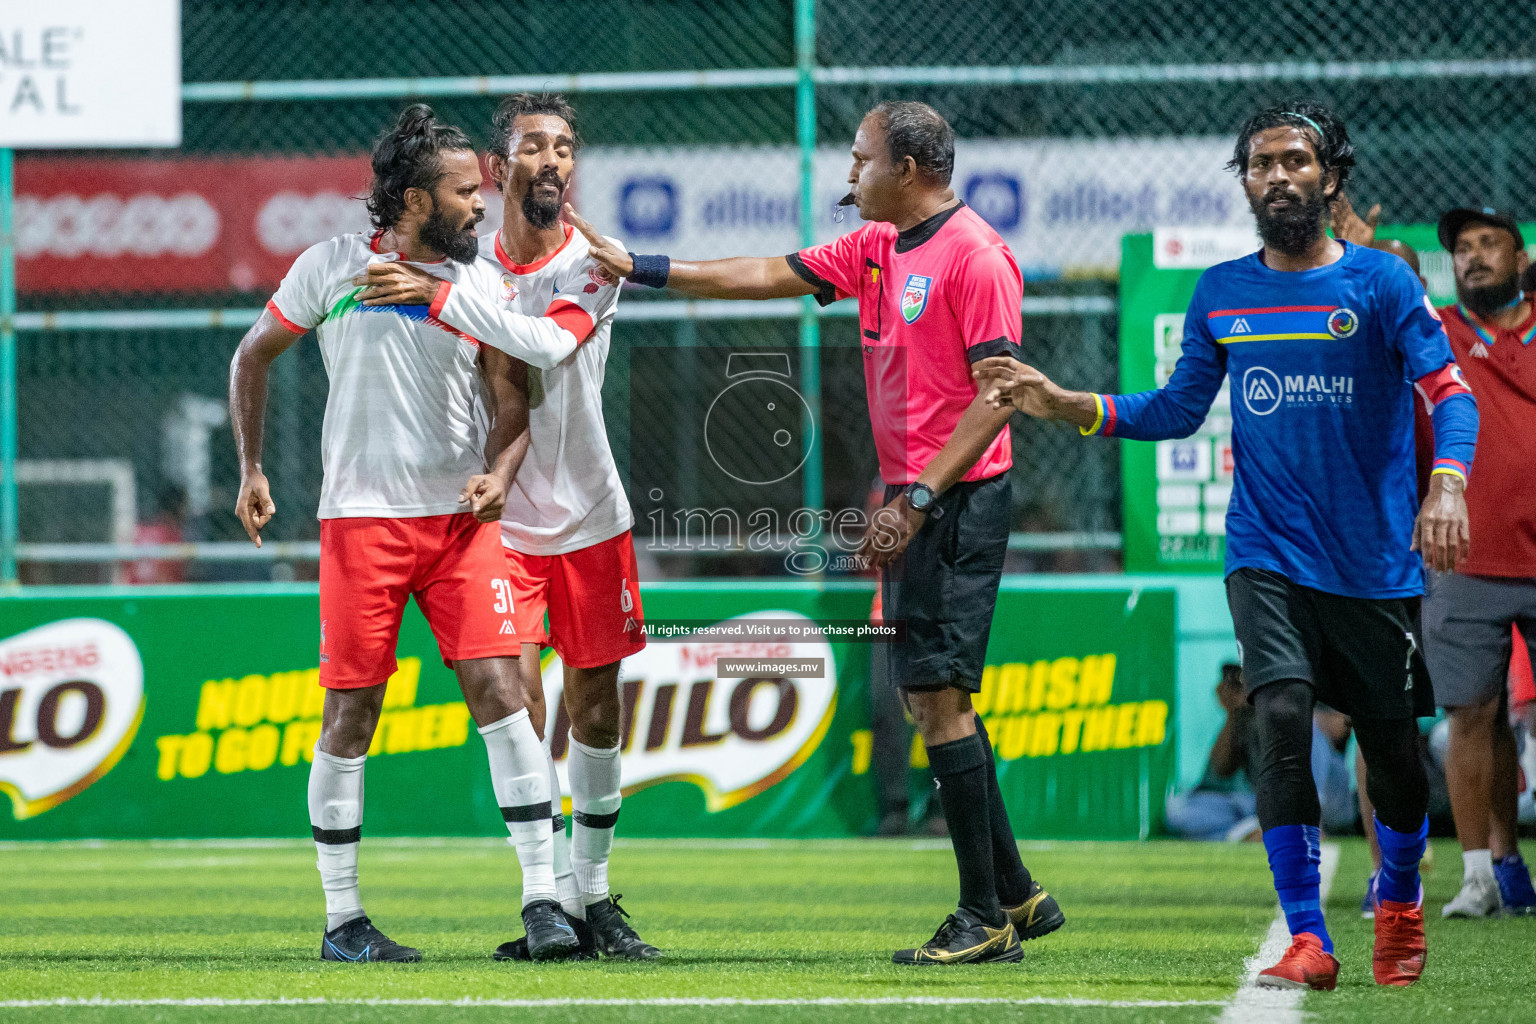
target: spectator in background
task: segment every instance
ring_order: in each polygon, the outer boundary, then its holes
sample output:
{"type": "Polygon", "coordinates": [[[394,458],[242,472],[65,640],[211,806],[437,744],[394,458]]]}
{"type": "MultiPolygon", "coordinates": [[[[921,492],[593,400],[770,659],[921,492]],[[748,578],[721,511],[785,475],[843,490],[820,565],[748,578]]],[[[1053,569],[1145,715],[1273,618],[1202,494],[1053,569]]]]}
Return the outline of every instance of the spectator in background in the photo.
{"type": "MultiPolygon", "coordinates": [[[[1260,754],[1254,726],[1255,709],[1246,699],[1240,666],[1234,663],[1223,664],[1215,695],[1227,717],[1211,749],[1205,774],[1191,792],[1170,797],[1164,812],[1169,833],[1181,838],[1206,841],[1235,841],[1258,840],[1260,833],[1252,782],[1257,776],[1260,754]]],[[[1314,713],[1311,765],[1321,807],[1324,830],[1333,833],[1349,830],[1355,824],[1350,798],[1349,773],[1343,753],[1349,736],[1349,719],[1336,711],[1321,706],[1314,713]]]]}
{"type": "Polygon", "coordinates": [[[1238,841],[1256,836],[1259,830],[1252,780],[1258,776],[1259,756],[1254,729],[1255,710],[1246,699],[1239,665],[1232,663],[1223,664],[1216,692],[1217,700],[1226,714],[1226,719],[1211,749],[1205,774],[1191,792],[1169,797],[1165,810],[1167,826],[1171,834],[1186,839],[1213,841],[1238,841]]]}
{"type": "Polygon", "coordinates": [[[1489,917],[1500,912],[1536,914],[1536,893],[1515,841],[1519,767],[1516,738],[1510,724],[1508,684],[1515,626],[1528,637],[1536,636],[1536,487],[1530,471],[1536,463],[1536,352],[1536,307],[1524,294],[1520,283],[1529,266],[1520,229],[1512,217],[1489,208],[1451,210],[1439,220],[1438,240],[1452,254],[1458,302],[1440,310],[1458,363],[1478,399],[1481,416],[1478,465],[1466,493],[1472,537],[1469,553],[1453,573],[1431,572],[1424,608],[1425,651],[1438,704],[1448,709],[1449,733],[1446,768],[1458,838],[1463,848],[1464,878],[1460,893],[1441,910],[1445,917],[1489,917]]]}
{"type": "MultiPolygon", "coordinates": [[[[177,484],[166,484],[159,490],[155,518],[136,525],[133,538],[134,545],[183,543],[189,502],[185,490],[177,484]]],[[[122,569],[122,581],[131,584],[172,584],[185,582],[185,559],[144,558],[125,564],[122,569]]]]}

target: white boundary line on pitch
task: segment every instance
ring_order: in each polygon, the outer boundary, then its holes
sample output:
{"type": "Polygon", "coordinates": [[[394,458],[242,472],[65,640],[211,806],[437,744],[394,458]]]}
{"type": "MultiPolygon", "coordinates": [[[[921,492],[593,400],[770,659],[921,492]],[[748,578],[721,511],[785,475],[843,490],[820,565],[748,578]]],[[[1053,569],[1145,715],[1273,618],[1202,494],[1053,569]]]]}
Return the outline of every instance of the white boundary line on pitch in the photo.
{"type": "MultiPolygon", "coordinates": [[[[1306,990],[1267,989],[1256,986],[1257,973],[1278,961],[1289,945],[1291,936],[1283,912],[1278,910],[1257,952],[1245,961],[1245,973],[1243,981],[1219,1018],[1216,1024],[1300,1024],[1302,1017],[1302,1001],[1306,990]]],[[[1339,860],[1339,846],[1328,842],[1321,850],[1319,900],[1325,906],[1339,860]]]]}
{"type": "Polygon", "coordinates": [[[582,998],[562,999],[480,999],[300,998],[243,999],[198,998],[178,999],[142,999],[72,998],[0,1001],[0,1009],[51,1008],[201,1007],[362,1006],[547,1009],[572,1006],[597,1007],[792,1007],[993,1005],[1116,1008],[1167,1008],[1227,1005],[1220,1000],[1113,1000],[1067,997],[985,998],[916,996],[912,997],[844,997],[760,999],[722,997],[607,999],[582,998]]]}

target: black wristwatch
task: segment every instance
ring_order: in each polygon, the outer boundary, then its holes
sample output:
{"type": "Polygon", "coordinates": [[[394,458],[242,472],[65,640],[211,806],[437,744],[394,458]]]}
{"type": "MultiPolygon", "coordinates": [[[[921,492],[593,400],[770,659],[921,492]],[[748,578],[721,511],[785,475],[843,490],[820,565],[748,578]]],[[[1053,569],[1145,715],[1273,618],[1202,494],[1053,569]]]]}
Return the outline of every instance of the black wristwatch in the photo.
{"type": "Polygon", "coordinates": [[[942,516],[942,509],[937,505],[935,492],[925,484],[918,482],[914,482],[905,489],[904,493],[910,506],[915,510],[925,513],[935,520],[942,516]]]}

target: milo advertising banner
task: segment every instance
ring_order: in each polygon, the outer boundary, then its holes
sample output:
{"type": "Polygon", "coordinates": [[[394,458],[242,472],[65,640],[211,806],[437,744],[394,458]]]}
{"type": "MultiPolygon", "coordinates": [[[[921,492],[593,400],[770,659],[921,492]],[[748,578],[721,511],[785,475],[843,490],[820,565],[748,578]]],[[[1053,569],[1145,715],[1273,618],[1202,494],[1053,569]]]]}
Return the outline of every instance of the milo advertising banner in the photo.
{"type": "MultiPolygon", "coordinates": [[[[0,793],[0,839],[307,836],[306,788],[324,697],[318,681],[318,596],[313,586],[47,590],[0,597],[0,793]]],[[[717,627],[711,640],[657,639],[622,666],[624,835],[833,837],[866,834],[876,820],[867,689],[869,658],[881,649],[867,641],[868,584],[796,583],[778,585],[660,584],[643,591],[647,622],[688,621],[717,627]]],[[[1135,838],[1157,830],[1173,759],[1174,593],[1115,586],[1083,590],[1042,590],[1017,580],[1003,585],[978,706],[996,746],[1005,799],[1030,838],[1135,838]]],[[[479,735],[425,622],[412,605],[401,630],[397,660],[368,762],[366,829],[370,835],[499,835],[503,829],[479,735]]],[[[545,661],[546,692],[562,781],[568,758],[559,661],[551,653],[545,661]]],[[[928,799],[922,745],[913,743],[911,784],[915,799],[928,799]]]]}

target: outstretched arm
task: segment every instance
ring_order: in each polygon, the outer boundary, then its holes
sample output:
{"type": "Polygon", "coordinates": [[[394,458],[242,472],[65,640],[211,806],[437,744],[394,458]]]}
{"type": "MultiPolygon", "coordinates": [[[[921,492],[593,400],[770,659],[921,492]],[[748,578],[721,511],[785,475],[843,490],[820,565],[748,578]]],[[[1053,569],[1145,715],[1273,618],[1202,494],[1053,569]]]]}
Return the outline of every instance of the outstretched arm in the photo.
{"type": "Polygon", "coordinates": [[[670,288],[698,298],[736,299],[764,299],[814,295],[818,287],[799,276],[785,257],[742,257],[700,262],[676,261],[663,256],[635,256],[604,237],[567,203],[564,210],[568,219],[588,240],[592,256],[611,277],[628,279],[637,284],[670,288]]]}
{"type": "Polygon", "coordinates": [[[403,305],[426,306],[430,315],[476,341],[501,351],[514,358],[543,369],[553,368],[575,351],[581,340],[551,317],[524,315],[500,308],[470,284],[453,284],[405,263],[373,263],[353,283],[363,288],[358,297],[364,305],[403,305]]]}
{"type": "Polygon", "coordinates": [[[1039,371],[1007,356],[990,357],[975,364],[973,372],[984,399],[994,408],[1010,405],[1036,418],[1062,420],[1078,426],[1084,435],[1099,434],[1139,440],[1157,440],[1186,437],[1199,428],[1219,391],[1225,371],[1224,352],[1203,353],[1193,358],[1188,346],[1167,383],[1159,389],[1126,395],[1100,394],[1063,389],[1039,371]]]}
{"type": "Polygon", "coordinates": [[[243,338],[232,360],[230,375],[230,410],[236,448],[240,462],[241,482],[236,512],[249,537],[257,547],[261,546],[260,532],[276,512],[268,482],[262,470],[264,419],[269,368],[274,359],[293,344],[302,334],[289,329],[269,310],[265,310],[243,338]]]}

